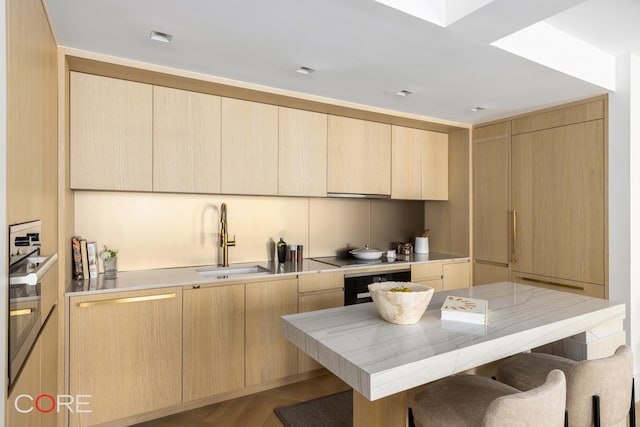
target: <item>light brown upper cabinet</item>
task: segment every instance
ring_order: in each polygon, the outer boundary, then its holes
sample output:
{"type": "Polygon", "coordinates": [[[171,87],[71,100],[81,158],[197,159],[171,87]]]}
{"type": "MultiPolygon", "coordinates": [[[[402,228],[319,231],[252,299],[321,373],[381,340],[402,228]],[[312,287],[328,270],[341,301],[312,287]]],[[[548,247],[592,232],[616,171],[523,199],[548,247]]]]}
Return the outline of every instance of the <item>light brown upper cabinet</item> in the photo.
{"type": "Polygon", "coordinates": [[[163,87],[153,86],[153,191],[197,193],[220,193],[220,97],[206,94],[163,87]]]}
{"type": "Polygon", "coordinates": [[[606,236],[605,213],[605,167],[604,120],[595,120],[521,134],[512,136],[512,208],[516,211],[513,271],[597,284],[605,284],[605,254],[606,236]]]}
{"type": "Polygon", "coordinates": [[[332,193],[347,193],[358,194],[391,195],[391,125],[339,116],[328,115],[328,159],[327,192],[332,193]]]}
{"type": "Polygon", "coordinates": [[[474,272],[474,284],[489,283],[496,277],[502,277],[507,281],[509,276],[510,248],[510,226],[511,222],[509,197],[510,189],[510,121],[507,121],[473,129],[473,164],[474,254],[475,267],[474,272]]]}
{"type": "Polygon", "coordinates": [[[79,189],[147,191],[152,191],[152,119],[153,99],[152,85],[81,73],[70,72],[70,188],[79,189]]]}
{"type": "Polygon", "coordinates": [[[327,189],[327,114],[325,114],[283,107],[279,107],[279,141],[278,152],[279,156],[278,171],[278,194],[284,196],[297,196],[326,197],[327,189]]]}
{"type": "Polygon", "coordinates": [[[448,200],[448,135],[446,134],[398,126],[392,126],[392,160],[391,197],[396,199],[431,200],[448,200]]]}
{"type": "Polygon", "coordinates": [[[262,195],[278,195],[278,106],[229,98],[222,98],[221,121],[222,134],[221,143],[221,192],[229,194],[262,195]]]}

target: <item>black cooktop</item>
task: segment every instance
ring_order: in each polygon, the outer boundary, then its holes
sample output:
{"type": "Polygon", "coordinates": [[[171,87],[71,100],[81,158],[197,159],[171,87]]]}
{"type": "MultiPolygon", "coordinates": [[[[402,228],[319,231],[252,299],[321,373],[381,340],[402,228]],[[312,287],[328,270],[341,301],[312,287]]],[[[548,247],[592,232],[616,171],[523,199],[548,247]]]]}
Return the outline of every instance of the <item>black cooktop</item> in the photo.
{"type": "Polygon", "coordinates": [[[390,259],[386,257],[382,257],[378,259],[371,260],[367,260],[357,259],[353,257],[347,257],[330,256],[326,257],[322,257],[312,258],[312,260],[339,267],[343,267],[365,265],[389,265],[397,263],[404,263],[408,261],[397,258],[390,259]]]}

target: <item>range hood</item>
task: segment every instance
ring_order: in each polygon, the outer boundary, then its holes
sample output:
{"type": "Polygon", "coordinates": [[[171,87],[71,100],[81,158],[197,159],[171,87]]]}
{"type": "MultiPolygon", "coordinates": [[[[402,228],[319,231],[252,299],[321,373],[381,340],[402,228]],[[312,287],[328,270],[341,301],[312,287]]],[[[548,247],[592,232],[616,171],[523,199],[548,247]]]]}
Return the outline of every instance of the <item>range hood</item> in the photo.
{"type": "Polygon", "coordinates": [[[390,195],[380,194],[375,194],[353,193],[339,193],[329,192],[326,197],[337,198],[351,198],[374,199],[390,199],[390,195]]]}

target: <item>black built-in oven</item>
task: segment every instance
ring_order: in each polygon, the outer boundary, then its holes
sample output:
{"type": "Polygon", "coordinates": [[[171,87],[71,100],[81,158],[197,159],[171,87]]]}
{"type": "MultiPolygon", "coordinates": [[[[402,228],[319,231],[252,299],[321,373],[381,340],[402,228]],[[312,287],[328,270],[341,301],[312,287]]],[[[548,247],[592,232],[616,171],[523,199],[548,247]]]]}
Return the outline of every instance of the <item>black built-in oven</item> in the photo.
{"type": "Polygon", "coordinates": [[[369,302],[373,302],[368,289],[368,285],[374,283],[390,281],[409,282],[411,279],[411,270],[407,269],[387,271],[381,271],[362,273],[345,274],[344,281],[344,305],[350,305],[369,302]]]}

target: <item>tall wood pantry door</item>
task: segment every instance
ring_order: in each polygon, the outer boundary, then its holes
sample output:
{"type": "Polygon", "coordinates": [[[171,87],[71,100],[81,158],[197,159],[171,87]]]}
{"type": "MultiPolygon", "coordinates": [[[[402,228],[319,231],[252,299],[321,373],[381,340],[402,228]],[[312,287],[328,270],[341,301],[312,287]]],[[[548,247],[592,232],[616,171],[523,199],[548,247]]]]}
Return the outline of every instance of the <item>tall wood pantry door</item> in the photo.
{"type": "Polygon", "coordinates": [[[594,120],[575,124],[512,136],[512,209],[516,210],[515,254],[517,261],[512,264],[513,271],[539,274],[546,276],[599,284],[604,284],[605,266],[605,167],[604,120],[594,120]]]}

